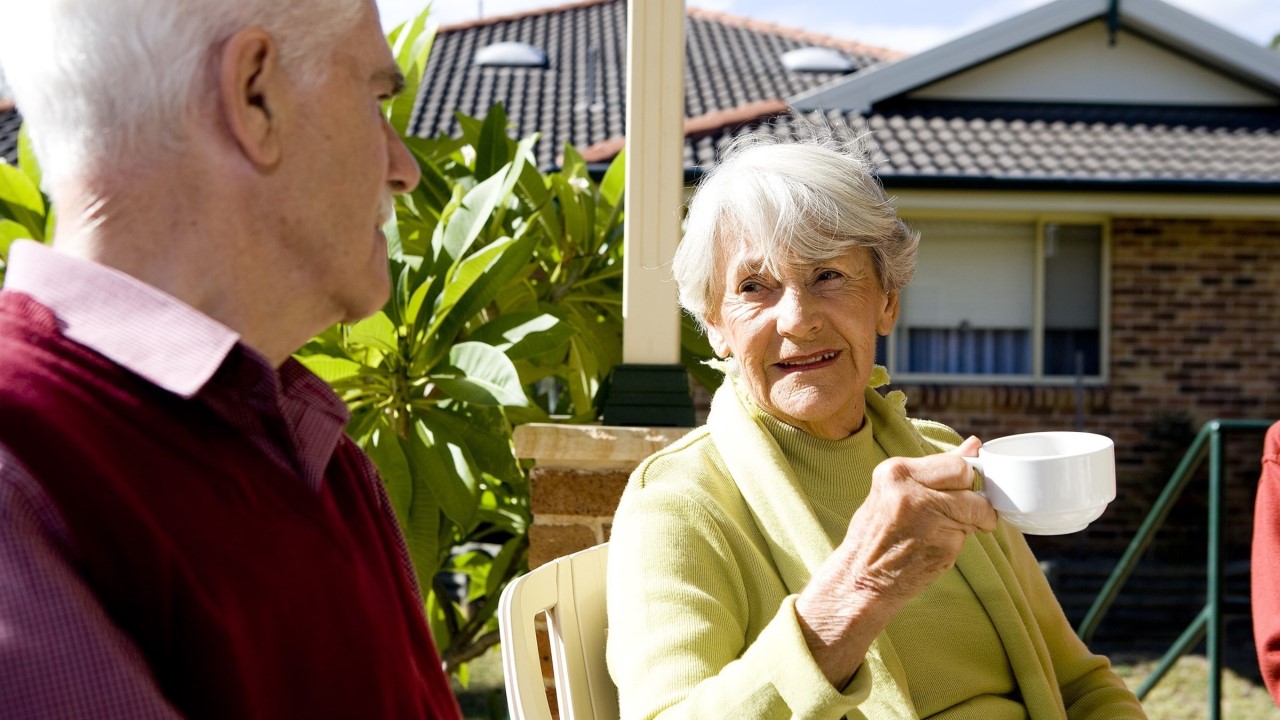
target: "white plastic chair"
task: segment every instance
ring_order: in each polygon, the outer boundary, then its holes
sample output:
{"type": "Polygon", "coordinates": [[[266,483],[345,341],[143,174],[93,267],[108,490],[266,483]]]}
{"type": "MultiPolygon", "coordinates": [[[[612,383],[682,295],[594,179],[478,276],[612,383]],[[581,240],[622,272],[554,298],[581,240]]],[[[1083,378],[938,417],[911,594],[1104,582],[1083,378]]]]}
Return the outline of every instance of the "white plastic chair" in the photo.
{"type": "Polygon", "coordinates": [[[616,689],[607,672],[605,660],[606,625],[605,586],[607,559],[607,543],[547,563],[512,582],[502,593],[499,606],[501,649],[510,720],[551,720],[552,716],[546,692],[535,632],[535,619],[545,611],[549,638],[557,703],[561,720],[616,720],[619,716],[616,689]]]}

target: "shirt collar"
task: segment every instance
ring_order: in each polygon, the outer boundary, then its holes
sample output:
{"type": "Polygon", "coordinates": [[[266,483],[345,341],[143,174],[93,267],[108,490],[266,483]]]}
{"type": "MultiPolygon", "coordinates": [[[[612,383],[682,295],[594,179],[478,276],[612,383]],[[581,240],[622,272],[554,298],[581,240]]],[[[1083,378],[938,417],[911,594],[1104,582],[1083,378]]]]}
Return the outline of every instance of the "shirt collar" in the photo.
{"type": "Polygon", "coordinates": [[[68,338],[95,351],[150,382],[184,398],[192,398],[207,384],[239,339],[236,332],[172,296],[129,275],[98,263],[68,255],[32,241],[18,241],[11,246],[4,288],[24,293],[51,310],[58,320],[60,330],[68,338]]]}

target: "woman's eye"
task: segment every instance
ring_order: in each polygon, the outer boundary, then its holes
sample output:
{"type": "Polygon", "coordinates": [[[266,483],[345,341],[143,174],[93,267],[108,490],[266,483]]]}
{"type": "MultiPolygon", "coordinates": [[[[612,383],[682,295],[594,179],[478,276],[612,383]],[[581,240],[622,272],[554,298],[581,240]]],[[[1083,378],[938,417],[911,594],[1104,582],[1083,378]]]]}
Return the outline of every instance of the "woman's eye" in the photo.
{"type": "Polygon", "coordinates": [[[841,275],[838,271],[832,270],[822,270],[816,276],[816,280],[820,282],[840,279],[841,275]]]}
{"type": "Polygon", "coordinates": [[[741,294],[752,294],[763,290],[763,286],[760,282],[752,280],[743,281],[739,286],[738,291],[741,294]]]}

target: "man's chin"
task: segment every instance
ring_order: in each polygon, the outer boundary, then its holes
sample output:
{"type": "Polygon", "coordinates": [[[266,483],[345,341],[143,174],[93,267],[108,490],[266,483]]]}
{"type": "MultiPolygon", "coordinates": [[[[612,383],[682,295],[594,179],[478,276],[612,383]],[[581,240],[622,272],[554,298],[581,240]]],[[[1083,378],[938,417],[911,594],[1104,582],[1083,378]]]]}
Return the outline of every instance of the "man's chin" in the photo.
{"type": "Polygon", "coordinates": [[[346,323],[354,323],[372,316],[384,308],[390,296],[390,281],[385,268],[380,275],[375,278],[370,278],[369,283],[362,288],[361,296],[351,298],[344,304],[346,312],[341,322],[346,323]]]}

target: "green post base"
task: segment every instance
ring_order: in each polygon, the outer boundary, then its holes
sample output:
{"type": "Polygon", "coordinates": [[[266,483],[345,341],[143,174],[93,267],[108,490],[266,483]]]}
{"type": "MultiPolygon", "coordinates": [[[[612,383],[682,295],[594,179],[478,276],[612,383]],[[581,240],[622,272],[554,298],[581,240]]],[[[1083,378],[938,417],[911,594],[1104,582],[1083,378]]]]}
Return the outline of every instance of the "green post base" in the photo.
{"type": "Polygon", "coordinates": [[[695,419],[687,372],[682,365],[623,364],[616,366],[607,385],[602,392],[603,424],[618,426],[694,427],[695,419]]]}

